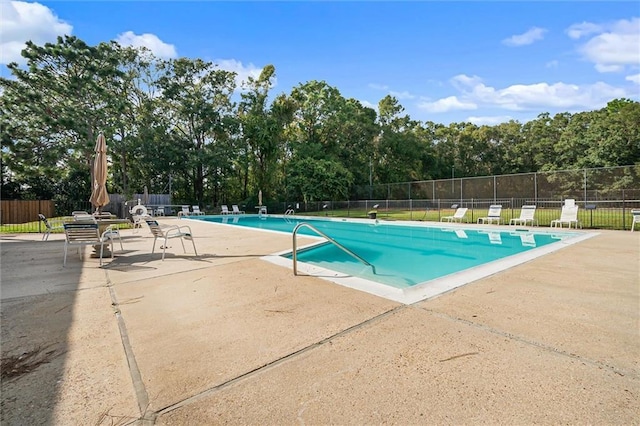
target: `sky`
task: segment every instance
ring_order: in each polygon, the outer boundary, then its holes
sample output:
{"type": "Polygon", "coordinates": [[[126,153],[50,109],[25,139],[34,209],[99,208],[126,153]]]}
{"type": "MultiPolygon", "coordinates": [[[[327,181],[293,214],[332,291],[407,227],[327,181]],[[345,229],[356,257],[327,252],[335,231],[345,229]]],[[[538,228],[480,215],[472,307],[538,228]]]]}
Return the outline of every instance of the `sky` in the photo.
{"type": "Polygon", "coordinates": [[[0,71],[3,77],[11,77],[5,65],[13,61],[24,63],[19,53],[28,39],[41,46],[64,34],[75,35],[92,46],[112,39],[123,45],[146,46],[160,58],[197,57],[238,73],[238,82],[250,75],[257,77],[263,67],[271,63],[277,71],[272,97],[312,80],[323,81],[339,90],[343,97],[357,99],[364,105],[377,109],[378,102],[387,95],[395,96],[411,119],[446,124],[458,122],[493,125],[511,120],[530,121],[542,113],[580,112],[601,109],[612,99],[625,98],[640,101],[640,2],[636,1],[445,1],[253,1],[50,1],[32,2],[0,0],[0,71]]]}

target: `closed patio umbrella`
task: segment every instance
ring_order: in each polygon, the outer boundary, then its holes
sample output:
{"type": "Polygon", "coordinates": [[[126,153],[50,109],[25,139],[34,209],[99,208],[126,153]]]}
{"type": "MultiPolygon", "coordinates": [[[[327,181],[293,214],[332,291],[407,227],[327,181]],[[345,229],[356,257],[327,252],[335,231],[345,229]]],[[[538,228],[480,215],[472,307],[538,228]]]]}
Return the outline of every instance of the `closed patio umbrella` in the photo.
{"type": "Polygon", "coordinates": [[[89,200],[96,209],[97,212],[101,212],[102,208],[109,203],[110,199],[106,188],[107,172],[106,141],[104,136],[101,132],[97,138],[95,149],[95,156],[93,166],[93,172],[92,193],[89,200]]]}

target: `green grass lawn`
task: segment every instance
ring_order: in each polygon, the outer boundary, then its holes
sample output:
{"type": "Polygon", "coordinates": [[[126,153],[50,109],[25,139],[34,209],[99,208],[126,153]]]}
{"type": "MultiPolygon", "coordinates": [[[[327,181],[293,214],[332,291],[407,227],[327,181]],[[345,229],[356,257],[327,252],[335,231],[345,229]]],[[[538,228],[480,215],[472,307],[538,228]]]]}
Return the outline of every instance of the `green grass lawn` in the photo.
{"type": "MultiPolygon", "coordinates": [[[[610,229],[619,230],[631,228],[632,218],[630,210],[614,209],[598,209],[590,211],[579,209],[578,216],[584,229],[610,229]]],[[[377,219],[388,220],[420,221],[439,222],[443,216],[452,216],[456,211],[452,209],[429,210],[377,209],[377,219]]],[[[43,233],[46,228],[39,220],[21,224],[10,224],[0,225],[0,233],[43,233]]],[[[369,209],[338,209],[318,212],[300,213],[309,216],[317,216],[363,218],[368,218],[369,209]]],[[[550,226],[551,221],[560,217],[561,209],[546,209],[538,208],[535,216],[540,227],[550,226]]],[[[468,223],[476,223],[478,218],[487,216],[489,209],[476,209],[467,211],[466,219],[468,223]]],[[[509,224],[510,219],[519,217],[520,209],[502,209],[502,224],[509,224]]],[[[54,227],[72,219],[70,216],[49,218],[50,224],[54,227]]],[[[130,229],[132,225],[122,224],[120,229],[130,229]]],[[[63,229],[56,229],[52,233],[63,233],[63,229]]]]}
{"type": "MultiPolygon", "coordinates": [[[[608,229],[627,230],[631,229],[632,218],[630,210],[614,209],[598,209],[590,211],[579,208],[578,217],[584,229],[608,229]]],[[[439,222],[443,216],[452,216],[456,211],[452,209],[432,210],[425,210],[377,209],[377,219],[390,220],[423,221],[439,222]]],[[[368,218],[368,210],[362,209],[341,209],[323,212],[304,213],[304,215],[317,216],[363,218],[368,218]]],[[[538,208],[535,216],[539,226],[549,227],[552,220],[560,218],[561,209],[548,209],[538,208]]],[[[479,217],[484,217],[488,215],[488,209],[477,209],[468,211],[465,217],[468,223],[476,223],[479,217]]],[[[510,219],[520,217],[520,209],[502,209],[502,224],[509,224],[510,219]]]]}
{"type": "MultiPolygon", "coordinates": [[[[0,234],[31,233],[44,233],[46,230],[45,224],[40,221],[34,221],[30,222],[17,224],[8,224],[0,225],[0,234]]],[[[56,228],[66,222],[72,222],[73,218],[69,216],[65,216],[61,217],[48,218],[48,222],[55,229],[51,232],[54,234],[64,234],[64,229],[56,228]]],[[[129,229],[133,226],[129,224],[121,224],[117,226],[121,229],[129,229]]]]}

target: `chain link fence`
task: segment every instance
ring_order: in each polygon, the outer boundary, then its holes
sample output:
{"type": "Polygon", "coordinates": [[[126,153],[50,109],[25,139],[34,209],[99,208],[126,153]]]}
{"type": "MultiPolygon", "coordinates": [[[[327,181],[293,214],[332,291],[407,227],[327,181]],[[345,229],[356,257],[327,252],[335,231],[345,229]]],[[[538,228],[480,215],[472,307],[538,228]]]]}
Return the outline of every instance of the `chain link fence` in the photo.
{"type": "Polygon", "coordinates": [[[495,200],[513,198],[528,199],[537,204],[537,200],[562,200],[568,198],[579,200],[584,204],[608,200],[621,201],[640,198],[640,165],[630,166],[542,172],[478,177],[470,177],[423,181],[358,186],[354,188],[352,200],[374,199],[378,200],[423,199],[427,200],[450,199],[462,201],[466,199],[476,199],[495,200]]]}
{"type": "MultiPolygon", "coordinates": [[[[640,165],[633,166],[557,171],[461,178],[358,186],[354,187],[350,200],[328,200],[305,203],[295,200],[267,203],[268,213],[281,214],[291,209],[298,214],[303,214],[363,218],[373,217],[382,219],[440,221],[441,217],[451,215],[457,206],[469,208],[468,222],[486,216],[490,204],[502,204],[502,224],[519,217],[521,205],[537,205],[536,216],[540,226],[548,226],[552,220],[559,218],[562,204],[566,198],[575,199],[579,206],[579,218],[584,228],[603,229],[631,229],[631,210],[640,209],[640,165]]],[[[78,202],[69,201],[63,205],[56,205],[56,211],[58,215],[75,210],[91,209],[88,201],[78,202]]],[[[128,212],[124,197],[114,195],[110,211],[120,217],[126,217],[128,212]]],[[[148,199],[150,205],[170,205],[164,194],[162,199],[148,199]]],[[[21,226],[13,224],[2,228],[2,232],[20,232],[21,226]]],[[[242,204],[242,210],[253,213],[255,206],[242,204]]],[[[136,198],[143,198],[144,194],[136,194],[136,198]]],[[[217,212],[207,209],[208,214],[217,212]]]]}
{"type": "Polygon", "coordinates": [[[466,207],[470,209],[468,220],[472,222],[479,217],[486,216],[490,204],[499,204],[503,205],[502,224],[519,217],[521,205],[537,205],[536,217],[540,226],[546,226],[559,217],[564,199],[575,199],[580,207],[579,218],[584,228],[611,229],[631,229],[631,210],[640,209],[640,165],[619,167],[598,168],[447,179],[358,186],[354,188],[351,201],[323,201],[305,204],[286,202],[279,206],[282,212],[294,205],[298,205],[297,212],[332,216],[371,217],[370,212],[375,209],[375,218],[391,219],[439,221],[441,217],[451,215],[455,207],[466,207]]]}

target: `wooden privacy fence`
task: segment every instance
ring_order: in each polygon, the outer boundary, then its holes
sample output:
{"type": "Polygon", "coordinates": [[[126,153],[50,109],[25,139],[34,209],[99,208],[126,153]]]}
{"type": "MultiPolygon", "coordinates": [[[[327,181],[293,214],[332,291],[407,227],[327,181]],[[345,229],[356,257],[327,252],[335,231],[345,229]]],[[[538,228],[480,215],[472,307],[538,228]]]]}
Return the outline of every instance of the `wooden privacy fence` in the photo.
{"type": "Polygon", "coordinates": [[[38,214],[41,213],[47,217],[53,217],[55,210],[54,200],[2,200],[0,210],[0,220],[1,224],[17,224],[30,222],[38,220],[38,214]]]}

